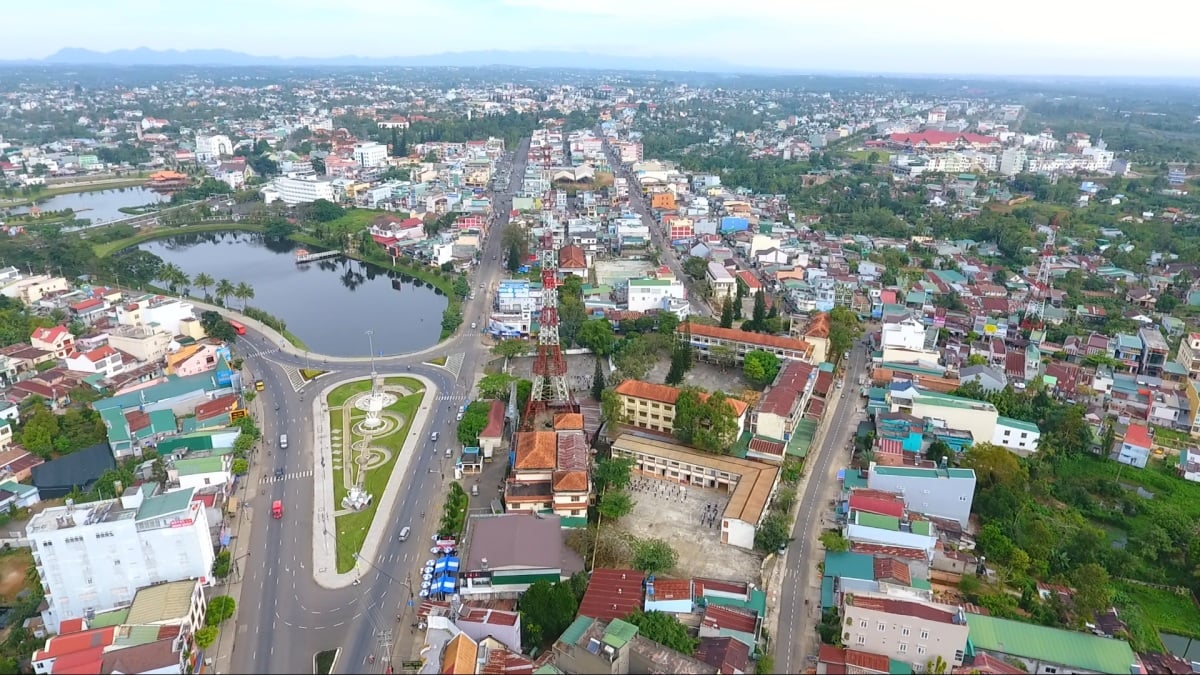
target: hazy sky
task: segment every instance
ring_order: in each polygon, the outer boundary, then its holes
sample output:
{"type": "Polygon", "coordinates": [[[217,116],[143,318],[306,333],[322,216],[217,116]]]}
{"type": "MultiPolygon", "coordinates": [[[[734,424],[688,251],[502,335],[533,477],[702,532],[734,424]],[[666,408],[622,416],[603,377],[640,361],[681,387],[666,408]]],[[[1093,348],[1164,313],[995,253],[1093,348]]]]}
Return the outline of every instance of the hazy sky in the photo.
{"type": "Polygon", "coordinates": [[[480,50],[559,50],[819,71],[1186,76],[1200,76],[1200,42],[1190,32],[1200,19],[1200,5],[1182,0],[1147,0],[1117,5],[1091,6],[1071,0],[1009,0],[999,3],[941,3],[910,10],[916,3],[882,0],[446,0],[204,0],[51,0],[53,16],[42,3],[25,0],[0,1],[2,22],[11,28],[0,43],[0,59],[40,58],[68,46],[106,51],[125,48],[184,49],[221,48],[269,56],[404,56],[480,50]]]}

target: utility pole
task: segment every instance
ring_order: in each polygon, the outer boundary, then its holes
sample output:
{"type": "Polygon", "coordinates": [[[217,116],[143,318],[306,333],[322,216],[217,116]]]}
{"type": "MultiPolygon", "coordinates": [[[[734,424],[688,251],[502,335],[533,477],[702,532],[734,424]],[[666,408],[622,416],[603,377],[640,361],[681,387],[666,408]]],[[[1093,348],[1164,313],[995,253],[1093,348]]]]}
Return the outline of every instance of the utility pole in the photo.
{"type": "Polygon", "coordinates": [[[393,645],[393,630],[387,629],[378,632],[377,637],[379,649],[381,651],[383,660],[390,666],[391,657],[393,645]]]}

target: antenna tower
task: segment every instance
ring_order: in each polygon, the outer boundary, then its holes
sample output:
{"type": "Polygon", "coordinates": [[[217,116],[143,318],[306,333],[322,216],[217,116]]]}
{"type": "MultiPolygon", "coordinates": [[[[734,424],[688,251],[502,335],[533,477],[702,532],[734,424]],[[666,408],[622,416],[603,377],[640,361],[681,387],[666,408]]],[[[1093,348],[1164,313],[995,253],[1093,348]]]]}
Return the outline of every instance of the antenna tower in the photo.
{"type": "Polygon", "coordinates": [[[1039,268],[1026,310],[1026,318],[1031,319],[1042,316],[1047,298],[1052,287],[1050,266],[1055,254],[1055,245],[1057,229],[1057,218],[1051,224],[1039,263],[1039,268]]]}

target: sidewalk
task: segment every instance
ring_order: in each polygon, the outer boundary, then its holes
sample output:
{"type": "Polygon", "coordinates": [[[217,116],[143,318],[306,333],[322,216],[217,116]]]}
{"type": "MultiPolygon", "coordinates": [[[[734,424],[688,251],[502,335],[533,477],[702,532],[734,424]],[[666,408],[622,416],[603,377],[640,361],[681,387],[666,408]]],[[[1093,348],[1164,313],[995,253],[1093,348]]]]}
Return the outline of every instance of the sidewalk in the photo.
{"type": "MultiPolygon", "coordinates": [[[[256,508],[265,510],[265,502],[252,503],[254,488],[260,482],[263,469],[259,454],[262,448],[258,445],[248,454],[249,469],[246,475],[239,479],[235,496],[241,502],[237,515],[225,515],[226,520],[236,519],[230,548],[231,558],[231,571],[226,580],[218,582],[210,591],[209,596],[228,595],[235,600],[235,614],[221,629],[216,645],[210,648],[214,656],[205,655],[205,659],[212,659],[211,668],[215,674],[234,672],[232,657],[235,648],[238,618],[242,603],[242,578],[247,556],[249,552],[256,508]]],[[[261,420],[263,415],[261,399],[256,398],[252,404],[256,419],[261,420]]]]}
{"type": "MultiPolygon", "coordinates": [[[[327,386],[313,399],[312,406],[314,425],[314,463],[315,489],[313,525],[313,577],[317,584],[325,588],[338,589],[352,585],[360,575],[361,569],[339,574],[337,568],[335,512],[340,509],[333,501],[333,466],[329,424],[329,410],[325,403],[328,395],[337,387],[352,382],[370,380],[368,376],[340,380],[327,386]]],[[[425,427],[439,388],[430,380],[412,372],[380,374],[381,377],[404,377],[420,381],[426,389],[420,407],[411,422],[408,438],[394,465],[383,495],[373,495],[377,501],[376,512],[360,553],[362,557],[370,561],[375,559],[391,519],[392,513],[401,490],[410,476],[409,467],[420,446],[419,435],[425,427]]]]}

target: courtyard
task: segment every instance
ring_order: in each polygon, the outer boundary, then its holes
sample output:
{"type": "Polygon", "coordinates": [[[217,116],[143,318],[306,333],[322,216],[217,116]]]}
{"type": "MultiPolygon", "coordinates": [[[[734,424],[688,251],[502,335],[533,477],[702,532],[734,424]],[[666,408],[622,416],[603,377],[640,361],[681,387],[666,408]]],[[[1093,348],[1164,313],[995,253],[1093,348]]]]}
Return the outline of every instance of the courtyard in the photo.
{"type": "Polygon", "coordinates": [[[760,584],[761,558],[757,553],[721,543],[721,517],[729,500],[729,494],[722,490],[683,486],[675,482],[635,475],[627,491],[634,501],[634,510],[620,520],[620,527],[638,539],[659,538],[670,544],[677,553],[677,567],[667,575],[680,578],[701,577],[742,581],[760,584]]]}
{"type": "Polygon", "coordinates": [[[384,378],[377,414],[369,405],[372,383],[366,380],[344,384],[331,391],[326,399],[329,421],[336,534],[337,573],[343,573],[355,568],[354,555],[360,551],[370,528],[378,505],[409,432],[413,418],[424,396],[424,386],[414,378],[384,378]],[[373,498],[367,503],[352,503],[348,501],[354,487],[361,483],[363,490],[373,498]]]}

